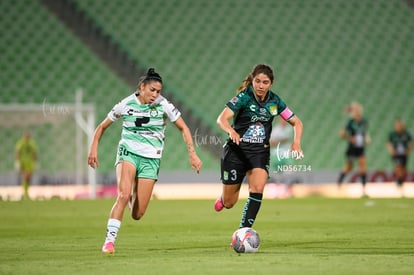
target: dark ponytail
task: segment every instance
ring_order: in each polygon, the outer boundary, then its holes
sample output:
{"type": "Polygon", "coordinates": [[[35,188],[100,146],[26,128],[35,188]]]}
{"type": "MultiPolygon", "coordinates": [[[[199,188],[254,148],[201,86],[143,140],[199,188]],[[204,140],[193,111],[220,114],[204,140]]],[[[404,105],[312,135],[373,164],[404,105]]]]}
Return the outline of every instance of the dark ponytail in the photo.
{"type": "Polygon", "coordinates": [[[137,87],[137,90],[139,90],[141,84],[146,84],[151,81],[156,81],[161,83],[163,85],[162,78],[157,72],[156,73],[154,68],[149,68],[146,74],[140,77],[137,87]]]}

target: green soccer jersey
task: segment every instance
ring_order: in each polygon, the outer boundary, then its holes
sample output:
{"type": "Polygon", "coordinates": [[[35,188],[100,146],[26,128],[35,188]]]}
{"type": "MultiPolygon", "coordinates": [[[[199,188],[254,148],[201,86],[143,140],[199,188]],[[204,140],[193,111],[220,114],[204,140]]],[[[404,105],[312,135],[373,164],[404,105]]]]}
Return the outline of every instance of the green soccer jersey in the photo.
{"type": "Polygon", "coordinates": [[[15,150],[19,160],[22,163],[34,163],[36,160],[37,150],[37,146],[36,142],[32,139],[28,139],[22,138],[16,142],[15,150]]]}
{"type": "Polygon", "coordinates": [[[164,147],[164,135],[166,126],[165,121],[168,118],[172,123],[180,117],[181,113],[170,103],[164,97],[160,96],[151,104],[141,104],[135,93],[120,101],[108,114],[108,118],[114,121],[122,118],[123,122],[123,127],[120,140],[119,145],[131,152],[138,155],[149,158],[161,158],[164,147]]]}
{"type": "Polygon", "coordinates": [[[395,131],[391,132],[389,135],[388,141],[392,144],[397,154],[398,155],[402,156],[407,155],[410,143],[412,139],[411,134],[406,130],[405,130],[401,132],[400,133],[395,131]]]}
{"type": "Polygon", "coordinates": [[[261,148],[268,148],[270,135],[272,130],[272,123],[275,116],[280,115],[286,120],[290,120],[294,115],[287,107],[284,101],[277,95],[271,91],[268,92],[264,101],[260,103],[256,98],[252,86],[249,86],[244,90],[230,100],[226,105],[229,108],[234,112],[234,117],[233,126],[236,132],[240,135],[241,139],[240,147],[248,149],[257,150],[261,148]]]}
{"type": "Polygon", "coordinates": [[[368,122],[364,119],[359,120],[361,121],[357,121],[354,119],[350,119],[347,123],[345,129],[346,133],[350,136],[355,137],[355,142],[353,143],[349,142],[348,146],[351,148],[364,148],[366,143],[366,137],[368,126],[368,122]]]}

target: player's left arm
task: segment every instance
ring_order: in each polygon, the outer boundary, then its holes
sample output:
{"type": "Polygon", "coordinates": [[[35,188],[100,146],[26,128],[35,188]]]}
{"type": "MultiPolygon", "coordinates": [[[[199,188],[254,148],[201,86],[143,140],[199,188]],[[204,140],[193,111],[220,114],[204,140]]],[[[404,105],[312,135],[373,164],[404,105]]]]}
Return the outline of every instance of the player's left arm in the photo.
{"type": "Polygon", "coordinates": [[[299,117],[295,115],[288,120],[288,123],[293,126],[294,130],[294,139],[291,147],[292,151],[300,152],[301,154],[298,155],[304,156],[301,148],[301,141],[303,130],[303,124],[299,117]]]}
{"type": "Polygon", "coordinates": [[[195,150],[192,136],[189,128],[181,116],[176,120],[174,122],[175,126],[181,131],[185,144],[186,143],[190,161],[191,167],[199,173],[201,169],[202,165],[202,161],[201,160],[197,155],[195,150]]]}

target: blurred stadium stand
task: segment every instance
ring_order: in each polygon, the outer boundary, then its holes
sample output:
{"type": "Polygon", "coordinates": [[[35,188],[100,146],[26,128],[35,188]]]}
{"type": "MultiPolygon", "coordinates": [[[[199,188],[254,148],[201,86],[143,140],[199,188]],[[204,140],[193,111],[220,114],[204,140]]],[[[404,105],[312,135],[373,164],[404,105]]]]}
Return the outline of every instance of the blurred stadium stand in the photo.
{"type": "MultiPolygon", "coordinates": [[[[260,4],[247,0],[185,0],[165,1],[161,0],[119,1],[104,0],[22,1],[1,0],[0,5],[0,26],[1,76],[2,92],[0,96],[2,103],[42,102],[46,99],[49,103],[73,102],[74,92],[79,86],[85,90],[84,101],[96,103],[97,119],[101,120],[115,103],[132,91],[140,73],[148,67],[154,67],[164,76],[167,96],[182,108],[193,132],[198,131],[199,138],[198,149],[207,169],[218,173],[219,161],[217,154],[225,138],[215,125],[215,119],[227,101],[235,94],[235,90],[254,64],[265,63],[272,65],[276,73],[276,82],[273,90],[278,93],[304,122],[305,130],[302,146],[306,157],[304,161],[315,170],[337,171],[342,167],[345,143],[338,139],[338,132],[344,125],[347,117],[341,113],[344,106],[355,99],[363,104],[373,142],[368,149],[369,170],[389,170],[391,164],[384,145],[395,118],[400,117],[407,121],[407,128],[414,132],[414,34],[414,11],[408,1],[368,0],[281,0],[261,0],[260,4]],[[103,49],[111,53],[106,57],[99,51],[103,49]],[[70,25],[71,20],[79,24],[70,25]]],[[[185,146],[173,146],[182,143],[179,132],[169,128],[167,149],[162,163],[163,170],[173,171],[189,169],[185,146]]],[[[112,173],[115,148],[120,132],[112,128],[101,142],[101,172],[112,173]]],[[[9,151],[20,133],[1,131],[0,138],[6,141],[0,150],[4,157],[0,162],[0,171],[12,169],[14,155],[9,151]]],[[[46,139],[41,147],[42,167],[49,166],[46,139]]],[[[414,161],[412,157],[408,167],[413,168],[414,161]]]]}

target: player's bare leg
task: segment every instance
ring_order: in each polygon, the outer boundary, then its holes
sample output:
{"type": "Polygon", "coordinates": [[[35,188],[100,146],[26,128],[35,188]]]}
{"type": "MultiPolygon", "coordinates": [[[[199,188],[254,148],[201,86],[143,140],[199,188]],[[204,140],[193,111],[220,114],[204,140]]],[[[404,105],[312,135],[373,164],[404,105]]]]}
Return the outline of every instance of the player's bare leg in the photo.
{"type": "Polygon", "coordinates": [[[145,213],[149,203],[152,196],[153,188],[155,184],[155,180],[154,179],[142,178],[138,178],[136,185],[135,199],[134,197],[132,200],[132,205],[131,214],[133,219],[138,220],[142,218],[145,213]]]}
{"type": "Polygon", "coordinates": [[[366,160],[365,156],[362,156],[358,158],[359,173],[361,180],[363,196],[367,196],[366,191],[366,180],[367,174],[366,176],[367,167],[366,160]]]}
{"type": "Polygon", "coordinates": [[[117,179],[118,183],[118,192],[117,196],[116,201],[111,209],[110,218],[116,219],[122,222],[123,215],[125,208],[128,203],[131,193],[133,185],[135,178],[136,169],[134,165],[126,161],[125,161],[118,164],[116,168],[117,179]]]}
{"type": "Polygon", "coordinates": [[[394,174],[396,181],[397,187],[400,193],[401,198],[402,197],[404,196],[403,187],[404,180],[406,177],[406,168],[401,164],[397,164],[395,165],[394,174]]]}
{"type": "Polygon", "coordinates": [[[337,181],[337,185],[339,189],[340,188],[345,177],[353,168],[353,163],[351,161],[347,160],[344,167],[341,172],[337,181]]]}
{"type": "Polygon", "coordinates": [[[118,193],[117,198],[111,210],[110,215],[107,226],[107,232],[105,242],[103,247],[102,252],[106,254],[111,254],[115,252],[114,245],[118,232],[120,228],[123,216],[124,210],[128,202],[131,195],[132,187],[135,178],[136,170],[134,165],[125,161],[118,164],[116,168],[116,172],[118,188],[118,193]]]}
{"type": "Polygon", "coordinates": [[[135,180],[133,184],[132,192],[128,203],[128,206],[131,211],[133,211],[133,208],[135,203],[137,199],[137,190],[138,182],[138,178],[135,178],[135,180]]]}
{"type": "Polygon", "coordinates": [[[223,204],[225,208],[231,208],[236,204],[238,200],[241,187],[241,183],[237,184],[229,185],[223,185],[223,189],[222,198],[223,204]]]}
{"type": "Polygon", "coordinates": [[[216,201],[214,207],[216,211],[220,211],[224,208],[228,208],[227,209],[231,208],[237,203],[240,191],[241,186],[241,182],[237,184],[230,184],[232,185],[223,184],[223,187],[222,194],[216,201]]]}
{"type": "Polygon", "coordinates": [[[22,199],[30,199],[29,193],[29,189],[31,180],[31,173],[26,171],[23,171],[21,176],[22,178],[22,182],[23,194],[22,199]]]}
{"type": "Polygon", "coordinates": [[[263,193],[268,178],[268,174],[266,170],[261,168],[255,168],[247,172],[247,174],[246,174],[249,186],[249,192],[258,193],[263,193]]]}

